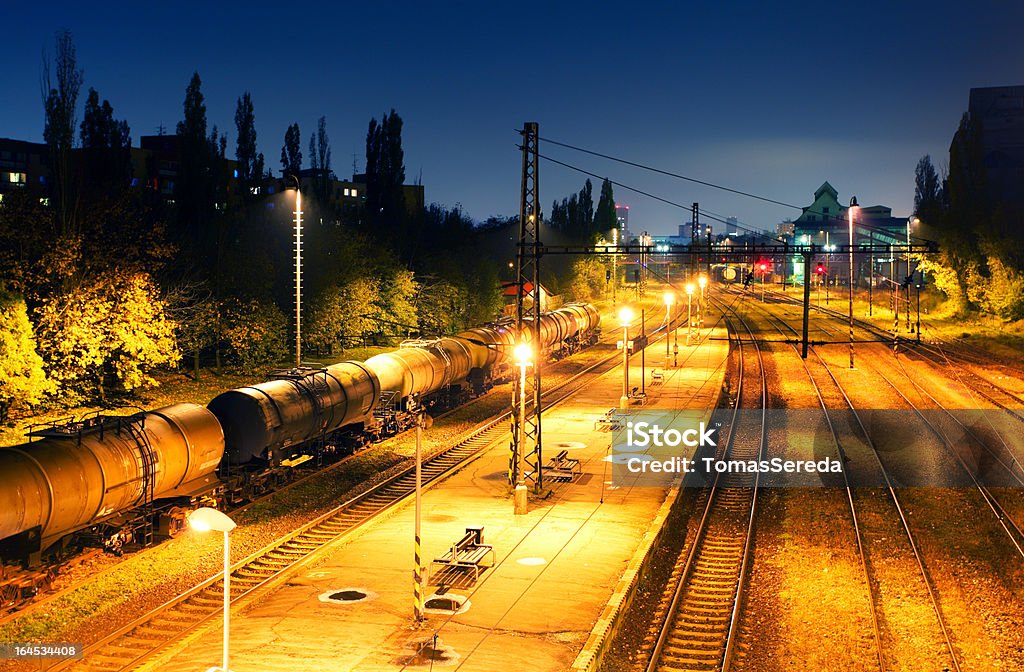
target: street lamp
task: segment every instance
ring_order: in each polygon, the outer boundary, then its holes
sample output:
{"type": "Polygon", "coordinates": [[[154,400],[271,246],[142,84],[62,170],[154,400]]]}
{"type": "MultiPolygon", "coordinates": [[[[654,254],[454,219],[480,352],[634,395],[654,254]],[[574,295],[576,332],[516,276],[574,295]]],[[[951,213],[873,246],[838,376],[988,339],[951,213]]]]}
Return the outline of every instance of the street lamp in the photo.
{"type": "Polygon", "coordinates": [[[854,196],[850,200],[849,215],[849,322],[849,343],[850,369],[854,369],[853,322],[853,294],[854,272],[853,254],[854,232],[854,213],[858,206],[856,197],[854,196]]]}
{"type": "Polygon", "coordinates": [[[188,521],[191,527],[197,531],[202,532],[213,531],[222,532],[224,536],[224,550],[223,567],[224,571],[223,602],[223,652],[222,667],[210,667],[207,672],[229,672],[229,626],[230,592],[230,549],[229,534],[236,527],[236,523],[229,517],[216,509],[203,507],[192,512],[188,517],[188,521]]]}
{"type": "MultiPolygon", "coordinates": [[[[706,308],[706,289],[708,284],[708,280],[707,276],[702,274],[698,279],[698,283],[701,291],[701,299],[699,313],[699,329],[703,327],[704,321],[704,312],[706,308]]],[[[698,331],[698,341],[700,337],[699,330],[698,331]]]]}
{"type": "Polygon", "coordinates": [[[694,286],[692,283],[688,283],[685,287],[687,295],[688,309],[688,324],[686,345],[691,346],[692,328],[692,297],[694,290],[694,286]]]}
{"type": "Polygon", "coordinates": [[[302,229],[301,224],[302,210],[301,187],[298,177],[294,175],[288,176],[295,181],[296,187],[295,232],[295,307],[296,333],[295,350],[296,368],[301,368],[301,259],[302,229]]]}
{"type": "Polygon", "coordinates": [[[514,515],[522,515],[528,513],[527,487],[525,483],[525,474],[526,464],[525,453],[526,433],[525,429],[526,407],[526,370],[531,363],[533,353],[530,345],[526,343],[521,343],[513,349],[513,354],[516,365],[520,368],[519,395],[520,412],[517,430],[519,439],[517,443],[518,449],[518,474],[514,497],[514,515]]]}
{"type": "Polygon", "coordinates": [[[674,302],[674,294],[668,291],[664,296],[664,302],[666,306],[666,367],[668,364],[670,353],[670,339],[672,332],[671,323],[672,319],[671,312],[671,308],[674,302]]]}
{"type": "Polygon", "coordinates": [[[634,316],[632,311],[627,305],[619,310],[619,317],[623,332],[622,349],[623,347],[623,383],[622,394],[620,398],[620,408],[627,408],[629,401],[629,351],[628,328],[634,316]]]}

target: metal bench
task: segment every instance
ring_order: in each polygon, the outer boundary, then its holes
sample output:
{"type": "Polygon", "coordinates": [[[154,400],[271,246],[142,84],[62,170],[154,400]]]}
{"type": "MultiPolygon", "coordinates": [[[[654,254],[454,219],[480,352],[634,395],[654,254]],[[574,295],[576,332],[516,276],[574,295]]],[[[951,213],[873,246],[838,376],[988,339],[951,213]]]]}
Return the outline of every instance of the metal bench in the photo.
{"type": "Polygon", "coordinates": [[[492,545],[483,544],[483,527],[471,527],[466,529],[465,535],[451,546],[446,553],[432,561],[431,567],[439,565],[438,573],[447,569],[473,569],[474,582],[478,579],[482,561],[490,554],[492,567],[494,565],[495,557],[492,545]]]}
{"type": "Polygon", "coordinates": [[[653,369],[651,375],[651,386],[659,385],[663,383],[664,376],[663,372],[659,369],[653,369]]]}
{"type": "Polygon", "coordinates": [[[582,475],[581,462],[577,459],[568,457],[568,450],[562,450],[554,457],[550,459],[545,471],[545,475],[552,480],[562,482],[573,482],[582,475]]]}
{"type": "Polygon", "coordinates": [[[617,409],[612,407],[596,420],[594,427],[595,431],[606,427],[613,430],[618,428],[621,424],[620,420],[616,417],[617,409]]]}

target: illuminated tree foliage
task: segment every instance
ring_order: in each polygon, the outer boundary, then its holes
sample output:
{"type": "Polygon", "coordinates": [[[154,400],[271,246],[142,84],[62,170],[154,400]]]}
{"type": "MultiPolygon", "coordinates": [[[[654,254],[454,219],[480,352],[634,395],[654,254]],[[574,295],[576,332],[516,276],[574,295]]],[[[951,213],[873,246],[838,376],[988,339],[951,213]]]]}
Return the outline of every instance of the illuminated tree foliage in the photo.
{"type": "Polygon", "coordinates": [[[602,260],[595,258],[580,258],[573,263],[569,285],[569,292],[573,300],[581,302],[591,301],[601,297],[605,289],[606,283],[606,269],[602,260]]]}
{"type": "Polygon", "coordinates": [[[31,406],[40,402],[46,394],[52,391],[53,386],[45,376],[42,359],[37,352],[25,302],[22,298],[0,287],[0,420],[5,420],[9,409],[31,406]]]}
{"type": "Polygon", "coordinates": [[[288,332],[288,319],[272,302],[256,299],[241,299],[233,297],[225,301],[223,308],[222,335],[227,342],[238,365],[244,370],[252,370],[259,366],[280,361],[287,353],[286,341],[288,332]]]}
{"type": "Polygon", "coordinates": [[[103,399],[111,385],[123,392],[159,384],[150,374],[157,367],[177,363],[179,355],[174,336],[175,325],[164,314],[164,303],[159,297],[153,282],[148,274],[111,272],[85,282],[45,300],[37,311],[37,334],[39,346],[51,378],[59,384],[62,393],[69,399],[81,399],[96,396],[103,399]]]}

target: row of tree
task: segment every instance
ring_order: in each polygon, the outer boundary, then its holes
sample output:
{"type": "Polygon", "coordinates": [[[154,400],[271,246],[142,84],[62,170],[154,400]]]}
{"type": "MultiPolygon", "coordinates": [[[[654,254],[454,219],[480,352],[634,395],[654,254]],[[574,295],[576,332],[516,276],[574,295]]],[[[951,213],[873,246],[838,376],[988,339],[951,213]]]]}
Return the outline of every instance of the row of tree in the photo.
{"type": "Polygon", "coordinates": [[[921,258],[920,268],[931,275],[937,288],[947,296],[957,314],[980,312],[1011,320],[1024,319],[1024,209],[994,185],[985,163],[980,121],[965,113],[951,143],[948,174],[939,176],[929,156],[922,157],[915,170],[915,213],[922,223],[921,237],[937,239],[940,244],[941,255],[921,258]]]}

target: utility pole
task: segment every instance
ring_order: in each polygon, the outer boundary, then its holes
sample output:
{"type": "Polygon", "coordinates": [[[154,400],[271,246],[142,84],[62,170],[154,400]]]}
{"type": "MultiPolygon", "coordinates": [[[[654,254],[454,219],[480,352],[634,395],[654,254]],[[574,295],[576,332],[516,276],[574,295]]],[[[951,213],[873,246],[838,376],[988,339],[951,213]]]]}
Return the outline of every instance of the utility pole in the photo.
{"type": "MultiPolygon", "coordinates": [[[[692,203],[691,224],[691,248],[695,253],[698,248],[699,242],[699,206],[697,202],[692,203]]],[[[690,258],[690,270],[688,280],[692,280],[696,273],[697,263],[697,259],[696,254],[691,253],[690,258]]]]}
{"type": "MultiPolygon", "coordinates": [[[[540,344],[541,293],[540,272],[541,243],[539,239],[539,229],[542,217],[539,196],[539,128],[537,122],[525,122],[522,132],[522,158],[520,232],[517,250],[517,301],[516,324],[521,343],[540,344]],[[533,335],[528,339],[524,338],[527,329],[533,335]]],[[[532,396],[533,405],[529,413],[520,405],[513,404],[513,435],[508,473],[511,487],[515,487],[523,479],[520,464],[527,464],[532,460],[532,475],[536,491],[543,489],[541,424],[541,355],[538,351],[535,356],[533,378],[522,376],[519,384],[531,389],[515,390],[522,396],[532,396]],[[516,429],[517,425],[523,428],[521,435],[516,429]]]]}

